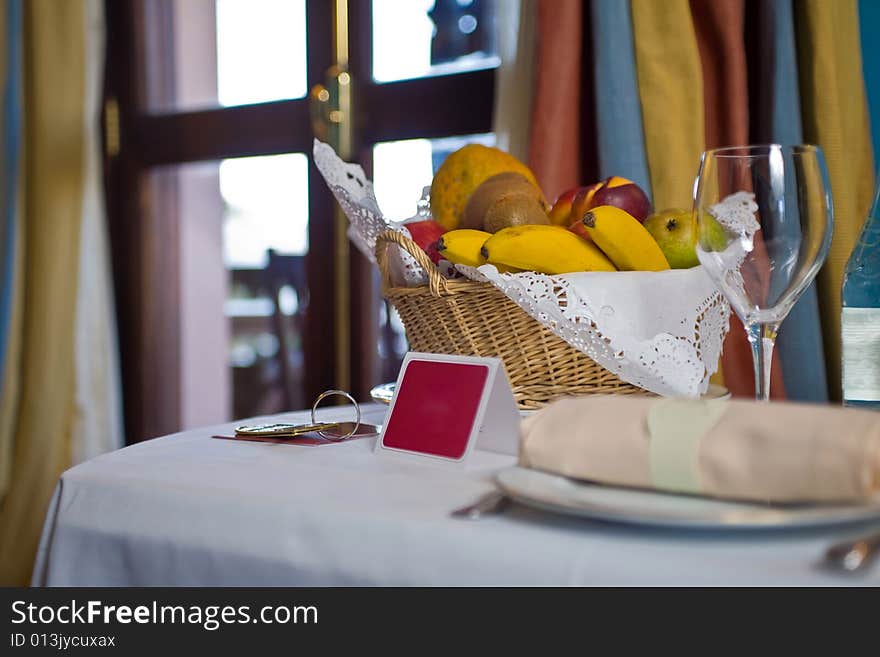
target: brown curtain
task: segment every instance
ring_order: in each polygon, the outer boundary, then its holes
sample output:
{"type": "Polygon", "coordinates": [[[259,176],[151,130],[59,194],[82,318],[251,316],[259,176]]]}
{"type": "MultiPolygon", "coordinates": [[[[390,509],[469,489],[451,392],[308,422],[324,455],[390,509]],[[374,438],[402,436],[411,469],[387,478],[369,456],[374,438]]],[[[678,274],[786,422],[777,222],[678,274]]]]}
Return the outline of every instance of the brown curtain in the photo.
{"type": "MultiPolygon", "coordinates": [[[[733,145],[747,145],[749,141],[749,108],[746,46],[744,40],[745,0],[690,0],[702,67],[704,88],[705,140],[707,149],[733,145]]],[[[729,333],[725,341],[722,362],[724,383],[734,396],[753,397],[755,393],[755,384],[750,343],[739,318],[732,314],[729,333]]],[[[786,398],[779,356],[775,351],[771,371],[771,397],[781,399],[786,398]]]]}

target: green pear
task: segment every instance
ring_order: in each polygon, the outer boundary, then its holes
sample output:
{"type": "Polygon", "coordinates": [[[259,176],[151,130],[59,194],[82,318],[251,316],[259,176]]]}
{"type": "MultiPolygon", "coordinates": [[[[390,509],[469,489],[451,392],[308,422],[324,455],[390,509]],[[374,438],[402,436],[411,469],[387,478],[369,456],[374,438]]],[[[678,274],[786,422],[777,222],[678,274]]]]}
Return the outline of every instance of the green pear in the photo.
{"type": "Polygon", "coordinates": [[[643,224],[659,245],[671,268],[676,269],[691,268],[699,264],[696,252],[697,233],[691,212],[680,209],[668,209],[650,215],[643,224]]]}
{"type": "MultiPolygon", "coordinates": [[[[692,211],[674,208],[655,213],[645,220],[644,226],[655,239],[668,261],[671,268],[676,269],[690,268],[699,265],[696,250],[698,233],[692,211]]],[[[714,252],[726,248],[727,238],[724,228],[713,219],[708,218],[710,222],[707,226],[706,243],[714,252]]]]}

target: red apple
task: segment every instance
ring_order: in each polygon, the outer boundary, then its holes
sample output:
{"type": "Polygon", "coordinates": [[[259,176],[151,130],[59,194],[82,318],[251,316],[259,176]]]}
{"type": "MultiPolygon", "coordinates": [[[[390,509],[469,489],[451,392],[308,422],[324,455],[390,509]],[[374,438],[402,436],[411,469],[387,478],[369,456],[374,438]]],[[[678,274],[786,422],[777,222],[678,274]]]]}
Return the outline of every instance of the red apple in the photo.
{"type": "Polygon", "coordinates": [[[408,230],[414,242],[420,246],[431,259],[434,264],[438,264],[441,259],[441,255],[437,248],[437,243],[440,238],[447,230],[435,220],[422,220],[405,224],[406,229],[408,230]]]}
{"type": "Polygon", "coordinates": [[[624,210],[642,223],[651,213],[651,204],[646,194],[635,183],[622,177],[612,176],[603,181],[602,185],[591,198],[589,209],[603,205],[610,205],[624,210]]]}
{"type": "Polygon", "coordinates": [[[591,185],[569,189],[561,194],[554,203],[549,215],[550,220],[552,225],[568,226],[574,218],[572,215],[573,207],[577,199],[580,198],[579,204],[589,203],[589,200],[602,183],[595,183],[591,185]]]}
{"type": "Polygon", "coordinates": [[[573,188],[564,192],[557,198],[548,214],[551,224],[556,225],[563,225],[567,223],[569,218],[572,200],[581,188],[573,188]]]}
{"type": "Polygon", "coordinates": [[[603,186],[614,187],[621,186],[631,184],[635,184],[631,180],[618,176],[611,176],[602,182],[603,186]]]}
{"type": "Polygon", "coordinates": [[[571,206],[572,202],[576,195],[582,188],[576,187],[563,192],[556,200],[553,204],[549,214],[551,224],[556,225],[566,225],[569,221],[571,206]]]}
{"type": "Polygon", "coordinates": [[[594,206],[593,200],[600,189],[603,183],[595,183],[592,185],[581,188],[573,200],[571,206],[571,211],[569,217],[568,223],[577,222],[581,221],[586,212],[594,206]]]}
{"type": "Polygon", "coordinates": [[[592,242],[592,239],[589,234],[584,224],[582,219],[576,219],[567,229],[587,241],[592,242]]]}

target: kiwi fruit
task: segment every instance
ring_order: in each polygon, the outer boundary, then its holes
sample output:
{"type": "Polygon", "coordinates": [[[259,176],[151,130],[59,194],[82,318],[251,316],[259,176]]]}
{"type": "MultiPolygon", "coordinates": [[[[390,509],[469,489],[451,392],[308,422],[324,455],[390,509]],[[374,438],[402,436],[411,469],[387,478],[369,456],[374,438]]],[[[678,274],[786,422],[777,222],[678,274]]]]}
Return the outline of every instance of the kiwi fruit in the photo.
{"type": "Polygon", "coordinates": [[[505,194],[499,197],[489,206],[483,221],[484,231],[494,233],[504,228],[520,225],[535,224],[549,225],[550,221],[544,205],[531,194],[514,192],[505,194]]]}
{"type": "Polygon", "coordinates": [[[525,224],[548,224],[547,203],[540,189],[519,173],[507,172],[491,177],[478,186],[467,202],[462,219],[461,227],[486,230],[490,233],[506,227],[525,224]]]}

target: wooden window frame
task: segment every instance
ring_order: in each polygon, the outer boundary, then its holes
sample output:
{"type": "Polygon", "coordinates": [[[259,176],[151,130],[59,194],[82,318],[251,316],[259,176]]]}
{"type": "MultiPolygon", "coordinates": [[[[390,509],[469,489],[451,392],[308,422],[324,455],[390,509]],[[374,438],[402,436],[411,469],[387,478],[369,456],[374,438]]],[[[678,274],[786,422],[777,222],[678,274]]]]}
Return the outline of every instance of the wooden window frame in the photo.
{"type": "MultiPolygon", "coordinates": [[[[105,152],[105,179],[115,281],[127,439],[131,443],[180,429],[180,358],[177,225],[186,218],[175,215],[175,176],[149,176],[157,167],[225,158],[299,152],[311,154],[312,136],[308,98],[194,111],[151,113],[148,99],[173,88],[174,54],[170,39],[171,0],[105,0],[107,23],[107,64],[105,80],[105,123],[118,127],[114,152],[105,152]]],[[[356,87],[355,151],[369,175],[372,171],[372,146],[377,142],[416,138],[433,138],[490,132],[494,90],[494,69],[376,84],[371,75],[371,2],[349,0],[351,71],[356,87]]],[[[376,347],[374,267],[352,250],[351,275],[352,391],[362,399],[375,381],[367,363],[357,355],[376,347]]],[[[305,322],[304,347],[307,399],[334,385],[333,298],[323,292],[313,296],[305,322]]],[[[306,0],[308,35],[308,88],[322,81],[332,62],[332,3],[325,0],[306,0]]],[[[309,158],[309,253],[332,253],[332,218],[335,202],[309,158]]],[[[332,258],[308,257],[308,278],[312,281],[333,280],[332,258]]]]}

